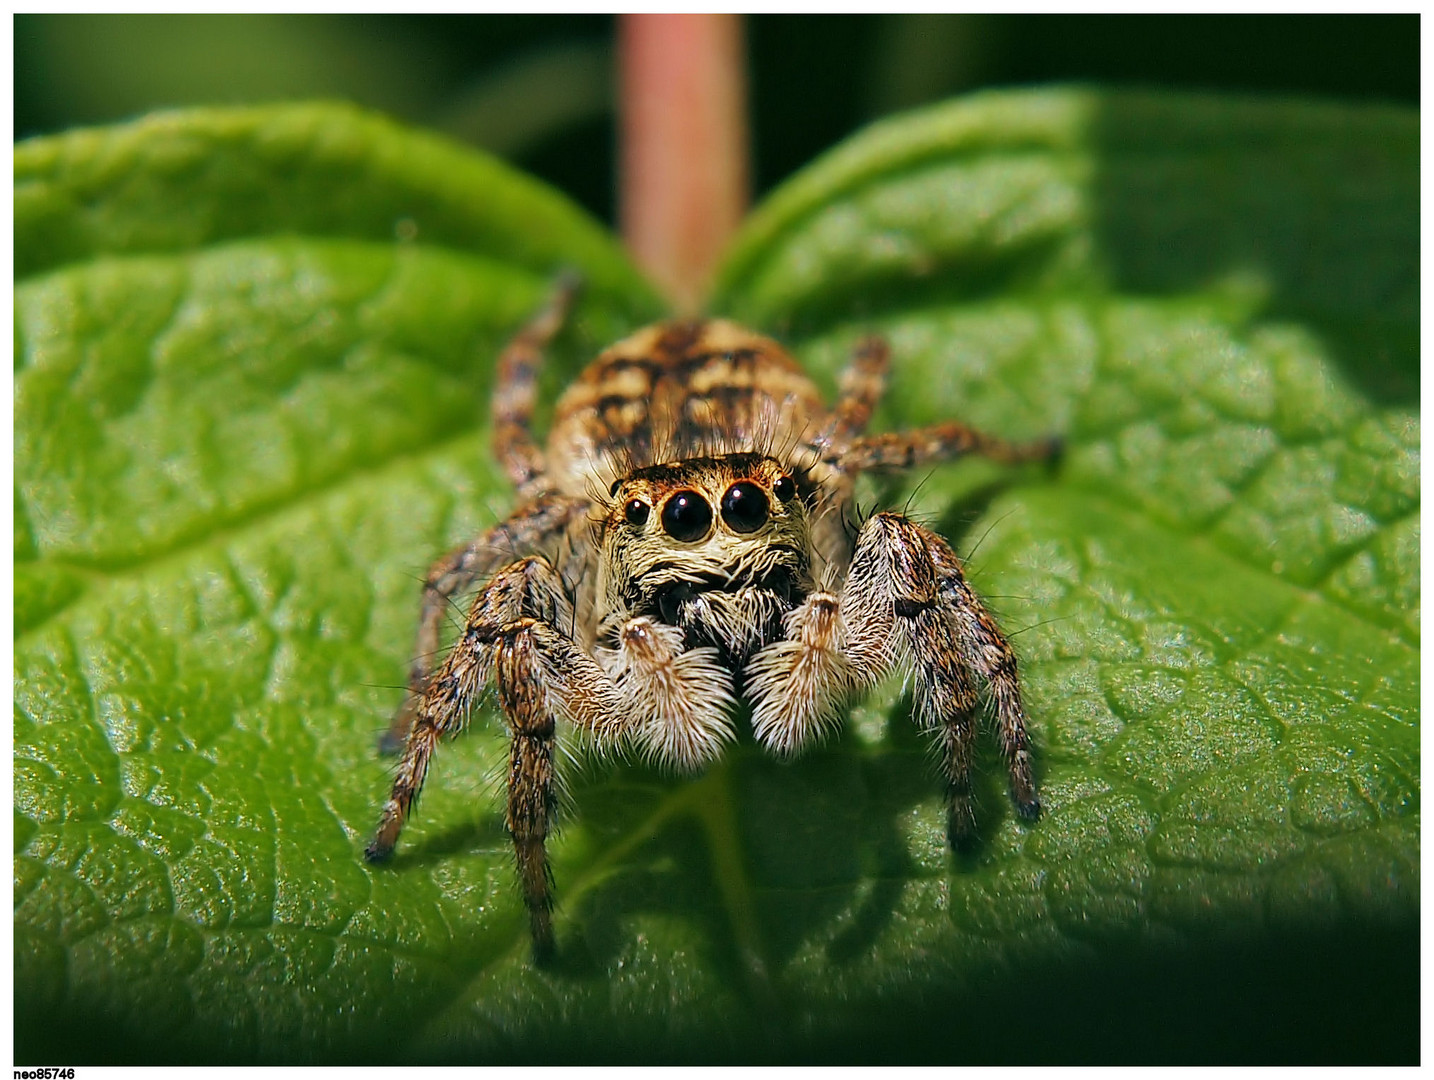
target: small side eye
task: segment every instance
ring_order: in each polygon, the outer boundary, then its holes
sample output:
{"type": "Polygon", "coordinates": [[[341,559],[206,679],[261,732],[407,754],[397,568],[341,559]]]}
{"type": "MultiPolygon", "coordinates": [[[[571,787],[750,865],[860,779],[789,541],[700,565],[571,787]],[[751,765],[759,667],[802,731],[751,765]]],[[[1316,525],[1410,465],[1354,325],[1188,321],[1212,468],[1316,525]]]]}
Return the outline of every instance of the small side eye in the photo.
{"type": "Polygon", "coordinates": [[[610,485],[609,494],[610,497],[615,497],[622,485],[623,481],[620,477],[610,485]]]}
{"type": "Polygon", "coordinates": [[[665,504],[662,514],[662,525],[665,531],[675,539],[684,542],[694,542],[705,536],[709,531],[712,520],[711,507],[697,491],[686,490],[677,492],[665,504]]]}
{"type": "Polygon", "coordinates": [[[729,487],[722,500],[721,511],[724,522],[735,532],[745,534],[755,532],[767,521],[769,510],[767,496],[760,487],[749,481],[740,481],[729,487]]]}
{"type": "Polygon", "coordinates": [[[790,501],[796,493],[796,486],[792,476],[784,475],[777,479],[773,486],[773,493],[781,502],[786,503],[790,501]]]}
{"type": "Polygon", "coordinates": [[[638,499],[632,499],[626,503],[624,510],[625,521],[632,526],[642,526],[648,519],[651,508],[648,504],[638,499]]]}

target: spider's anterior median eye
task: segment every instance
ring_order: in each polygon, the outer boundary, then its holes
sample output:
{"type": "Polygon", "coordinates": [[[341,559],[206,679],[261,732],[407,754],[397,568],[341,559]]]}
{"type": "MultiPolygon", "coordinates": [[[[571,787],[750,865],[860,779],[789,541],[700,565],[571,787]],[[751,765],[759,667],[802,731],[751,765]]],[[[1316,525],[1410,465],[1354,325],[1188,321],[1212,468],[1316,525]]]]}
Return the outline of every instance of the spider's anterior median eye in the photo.
{"type": "Polygon", "coordinates": [[[650,508],[648,504],[638,499],[632,499],[626,503],[624,510],[625,518],[629,525],[642,526],[648,519],[650,508]]]}
{"type": "Polygon", "coordinates": [[[723,519],[730,528],[739,533],[750,533],[756,531],[766,522],[769,510],[767,497],[760,487],[750,481],[740,481],[729,487],[722,500],[721,511],[723,519]]]}
{"type": "Polygon", "coordinates": [[[773,486],[773,492],[780,501],[784,503],[789,502],[796,493],[796,486],[792,476],[784,475],[777,479],[773,486]]]}
{"type": "Polygon", "coordinates": [[[677,492],[665,504],[661,519],[664,530],[675,539],[684,542],[693,542],[706,535],[711,525],[712,513],[710,506],[700,494],[694,491],[686,490],[677,492]]]}

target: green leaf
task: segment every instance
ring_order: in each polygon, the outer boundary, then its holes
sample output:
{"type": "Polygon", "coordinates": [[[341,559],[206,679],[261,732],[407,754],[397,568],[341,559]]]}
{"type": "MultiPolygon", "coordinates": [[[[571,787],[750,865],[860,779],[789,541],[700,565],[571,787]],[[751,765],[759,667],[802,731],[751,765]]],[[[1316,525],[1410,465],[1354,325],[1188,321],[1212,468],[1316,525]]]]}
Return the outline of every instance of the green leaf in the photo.
{"type": "Polygon", "coordinates": [[[373,749],[409,660],[418,580],[430,559],[502,516],[512,500],[486,446],[487,357],[538,302],[555,267],[575,264],[595,285],[552,361],[547,398],[597,346],[657,312],[651,293],[602,234],[554,196],[476,156],[334,106],[192,113],[17,147],[15,968],[17,1059],[158,1061],[643,1060],[1409,1060],[1417,1057],[1419,515],[1417,115],[1397,110],[1058,90],[980,96],[873,126],[793,181],[755,212],[722,270],[713,308],[783,334],[827,388],[861,333],[885,332],[896,357],[882,428],[956,417],[1011,438],[1065,433],[1069,452],[1057,471],[965,462],[864,492],[935,522],[955,541],[1020,651],[1046,812],[1033,826],[1014,820],[992,745],[980,755],[982,847],[959,860],[945,849],[938,786],[898,685],[856,707],[841,738],[792,765],[762,757],[748,739],[697,781],[578,759],[555,852],[560,963],[534,969],[501,822],[502,725],[487,709],[442,753],[393,864],[372,870],[359,857],[389,779],[373,749]]]}

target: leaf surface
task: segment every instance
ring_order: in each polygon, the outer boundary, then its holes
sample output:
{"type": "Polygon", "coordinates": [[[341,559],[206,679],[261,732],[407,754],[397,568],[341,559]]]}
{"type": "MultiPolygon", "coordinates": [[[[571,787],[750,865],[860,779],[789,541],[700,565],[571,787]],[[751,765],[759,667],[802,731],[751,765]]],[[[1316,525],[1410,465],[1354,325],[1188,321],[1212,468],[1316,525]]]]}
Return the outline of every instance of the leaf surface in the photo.
{"type": "Polygon", "coordinates": [[[594,283],[549,367],[547,400],[593,350],[659,311],[651,293],[602,234],[553,195],[477,156],[335,106],[192,113],[17,147],[15,880],[17,1057],[40,1059],[85,1039],[79,1060],[1322,1060],[1416,1055],[1418,863],[1418,117],[1397,110],[1059,90],[981,96],[876,125],[807,170],[757,210],[723,266],[712,308],[784,336],[826,389],[863,332],[888,335],[895,359],[881,430],[956,417],[1010,438],[1064,433],[1068,452],[1056,471],[965,462],[863,489],[864,501],[904,505],[951,536],[1020,652],[1046,813],[1030,827],[1014,820],[989,739],[978,758],[982,845],[959,859],[944,848],[938,783],[899,684],[855,707],[841,737],[792,765],[762,757],[748,739],[696,781],[580,759],[569,763],[566,825],[554,843],[561,961],[550,971],[532,967],[498,797],[506,749],[488,709],[441,753],[394,863],[370,870],[359,857],[389,779],[373,741],[399,697],[424,566],[511,505],[484,424],[490,358],[564,264],[594,283]]]}

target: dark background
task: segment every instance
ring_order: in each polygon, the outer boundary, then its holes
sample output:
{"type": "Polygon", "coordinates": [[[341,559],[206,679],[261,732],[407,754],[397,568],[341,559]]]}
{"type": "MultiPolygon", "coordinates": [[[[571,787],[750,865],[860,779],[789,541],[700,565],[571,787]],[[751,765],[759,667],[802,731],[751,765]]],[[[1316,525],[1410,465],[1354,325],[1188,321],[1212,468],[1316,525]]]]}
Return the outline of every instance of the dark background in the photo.
{"type": "MultiPolygon", "coordinates": [[[[14,21],[16,138],[120,119],[165,106],[327,97],[353,100],[487,148],[558,186],[609,223],[614,208],[613,18],[609,16],[151,16],[17,15],[14,21]]],[[[981,87],[1064,81],[1392,101],[1418,106],[1419,94],[1419,16],[876,16],[752,16],[747,21],[756,198],[863,123],[885,114],[981,87]]]]}

